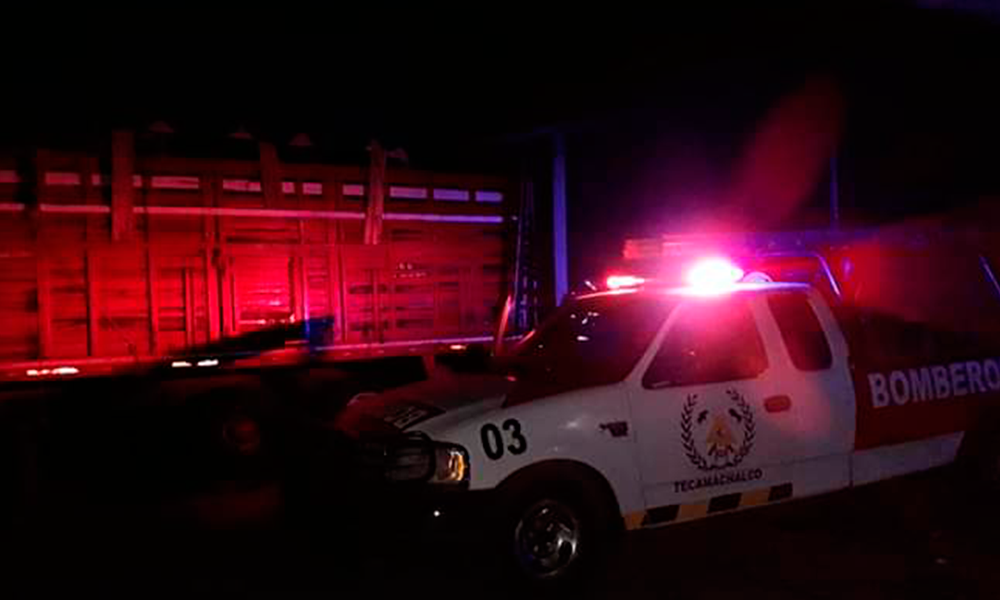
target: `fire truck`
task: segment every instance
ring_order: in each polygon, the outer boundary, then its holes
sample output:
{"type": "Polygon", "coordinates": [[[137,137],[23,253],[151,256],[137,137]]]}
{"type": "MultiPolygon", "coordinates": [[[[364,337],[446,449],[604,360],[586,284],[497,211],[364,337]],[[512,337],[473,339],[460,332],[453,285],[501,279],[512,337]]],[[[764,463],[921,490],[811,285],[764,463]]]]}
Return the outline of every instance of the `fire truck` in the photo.
{"type": "Polygon", "coordinates": [[[607,548],[616,531],[669,525],[827,493],[946,465],[957,465],[971,489],[996,494],[1000,461],[1000,292],[988,261],[977,252],[923,244],[907,247],[870,244],[856,238],[823,252],[746,253],[745,261],[719,254],[677,253],[671,258],[642,256],[660,266],[641,273],[614,272],[605,290],[576,295],[500,359],[492,374],[434,379],[354,402],[338,417],[338,432],[355,469],[348,475],[367,483],[370,495],[348,512],[367,525],[418,526],[433,531],[484,531],[489,548],[513,573],[532,583],[556,582],[584,575],[607,548]]]}

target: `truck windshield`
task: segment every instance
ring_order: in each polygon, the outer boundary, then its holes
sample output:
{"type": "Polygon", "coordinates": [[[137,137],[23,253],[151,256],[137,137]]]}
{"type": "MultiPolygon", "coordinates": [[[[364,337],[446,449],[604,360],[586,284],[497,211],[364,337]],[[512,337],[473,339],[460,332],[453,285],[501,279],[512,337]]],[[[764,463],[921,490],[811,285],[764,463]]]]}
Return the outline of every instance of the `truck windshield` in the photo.
{"type": "Polygon", "coordinates": [[[601,385],[621,380],[629,373],[650,343],[653,336],[673,306],[673,302],[667,298],[647,295],[616,295],[587,297],[566,303],[535,330],[528,334],[515,348],[511,363],[520,376],[549,378],[553,383],[568,382],[585,385],[601,385]]]}

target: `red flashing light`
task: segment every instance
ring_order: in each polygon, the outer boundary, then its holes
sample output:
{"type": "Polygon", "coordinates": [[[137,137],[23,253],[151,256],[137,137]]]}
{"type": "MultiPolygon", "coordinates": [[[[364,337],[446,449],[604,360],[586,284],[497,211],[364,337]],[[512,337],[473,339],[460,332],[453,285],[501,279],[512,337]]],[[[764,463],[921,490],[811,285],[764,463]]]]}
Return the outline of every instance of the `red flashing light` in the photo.
{"type": "Polygon", "coordinates": [[[687,274],[687,283],[694,292],[710,294],[725,292],[734,284],[740,281],[744,274],[744,271],[726,259],[720,258],[706,258],[694,264],[687,274]]]}
{"type": "Polygon", "coordinates": [[[607,278],[606,283],[608,289],[613,290],[636,287],[643,285],[646,280],[641,277],[629,275],[612,275],[607,278]]]}

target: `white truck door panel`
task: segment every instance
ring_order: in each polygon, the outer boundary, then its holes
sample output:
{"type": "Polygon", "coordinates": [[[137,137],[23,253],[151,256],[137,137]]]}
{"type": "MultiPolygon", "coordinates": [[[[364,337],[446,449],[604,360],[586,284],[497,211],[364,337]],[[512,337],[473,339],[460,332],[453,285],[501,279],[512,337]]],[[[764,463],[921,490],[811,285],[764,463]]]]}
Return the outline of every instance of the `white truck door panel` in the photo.
{"type": "MultiPolygon", "coordinates": [[[[638,459],[648,508],[703,501],[716,496],[791,484],[795,497],[849,486],[849,456],[852,431],[841,431],[842,413],[824,400],[827,375],[810,376],[795,372],[783,348],[781,335],[761,294],[735,294],[728,296],[686,299],[672,314],[653,346],[658,349],[646,356],[630,382],[630,398],[636,432],[638,459]]],[[[844,356],[833,370],[843,371],[847,360],[844,356]]]]}
{"type": "Polygon", "coordinates": [[[766,308],[759,323],[772,351],[775,368],[772,374],[777,380],[783,395],[789,399],[788,409],[772,412],[774,425],[785,430],[789,453],[799,459],[833,456],[848,457],[853,449],[856,405],[850,371],[847,344],[829,307],[815,292],[798,290],[769,293],[761,299],[766,308]]]}

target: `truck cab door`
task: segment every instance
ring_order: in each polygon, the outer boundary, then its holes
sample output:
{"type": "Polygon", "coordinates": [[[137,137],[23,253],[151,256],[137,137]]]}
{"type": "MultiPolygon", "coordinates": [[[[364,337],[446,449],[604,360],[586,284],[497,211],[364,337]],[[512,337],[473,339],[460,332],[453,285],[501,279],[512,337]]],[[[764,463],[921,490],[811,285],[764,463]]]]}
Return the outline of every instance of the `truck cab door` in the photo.
{"type": "Polygon", "coordinates": [[[856,424],[856,402],[853,385],[847,343],[835,318],[826,302],[814,291],[788,290],[770,293],[763,299],[767,306],[763,321],[764,329],[777,338],[772,346],[775,351],[776,374],[780,380],[780,387],[787,402],[765,407],[776,425],[789,434],[789,452],[807,461],[820,460],[816,467],[823,469],[825,481],[811,483],[813,487],[799,486],[802,494],[849,486],[850,456],[853,450],[856,424]]]}
{"type": "Polygon", "coordinates": [[[675,308],[654,345],[656,350],[643,360],[635,377],[630,379],[629,396],[635,425],[638,460],[649,515],[660,515],[667,520],[690,518],[713,512],[844,487],[849,480],[849,448],[829,443],[827,432],[806,431],[801,424],[817,422],[807,413],[823,402],[824,390],[809,391],[810,379],[792,371],[778,328],[762,294],[736,293],[712,297],[691,297],[675,308]]]}

